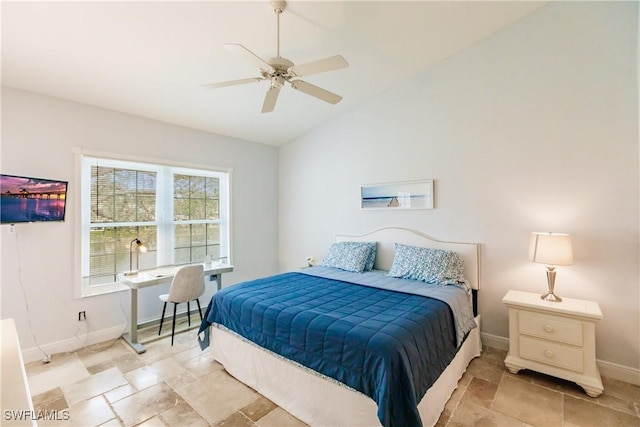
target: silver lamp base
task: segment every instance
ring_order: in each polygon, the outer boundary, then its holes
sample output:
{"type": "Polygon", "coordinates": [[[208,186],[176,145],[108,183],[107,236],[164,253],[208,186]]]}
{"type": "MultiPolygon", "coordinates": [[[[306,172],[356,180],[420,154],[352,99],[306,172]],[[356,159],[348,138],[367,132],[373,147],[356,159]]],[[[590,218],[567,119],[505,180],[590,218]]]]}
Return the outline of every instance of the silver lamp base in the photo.
{"type": "Polygon", "coordinates": [[[554,288],[556,272],[555,271],[555,267],[551,266],[547,266],[548,294],[541,295],[541,299],[546,301],[555,302],[560,302],[563,300],[554,294],[554,288]]]}
{"type": "Polygon", "coordinates": [[[548,293],[544,295],[541,295],[541,297],[540,297],[542,300],[554,302],[561,302],[562,300],[563,299],[559,297],[552,293],[548,293]]]}
{"type": "Polygon", "coordinates": [[[136,271],[128,271],[123,273],[123,275],[127,277],[130,276],[136,276],[138,273],[137,269],[136,271]]]}

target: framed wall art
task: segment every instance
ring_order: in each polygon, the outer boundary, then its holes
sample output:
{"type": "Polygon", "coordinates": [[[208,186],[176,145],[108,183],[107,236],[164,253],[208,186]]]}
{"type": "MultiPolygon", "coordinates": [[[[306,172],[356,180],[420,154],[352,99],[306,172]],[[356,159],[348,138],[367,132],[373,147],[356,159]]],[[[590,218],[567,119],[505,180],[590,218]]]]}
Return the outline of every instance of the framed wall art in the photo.
{"type": "Polygon", "coordinates": [[[421,180],[417,181],[412,181],[361,185],[361,209],[434,209],[433,186],[433,180],[421,180]]]}

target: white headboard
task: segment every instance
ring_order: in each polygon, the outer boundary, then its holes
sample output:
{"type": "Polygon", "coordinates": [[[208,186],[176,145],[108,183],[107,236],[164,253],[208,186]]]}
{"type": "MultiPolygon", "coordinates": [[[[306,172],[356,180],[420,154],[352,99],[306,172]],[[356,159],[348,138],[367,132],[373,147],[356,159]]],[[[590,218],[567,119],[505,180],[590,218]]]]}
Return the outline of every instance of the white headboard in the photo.
{"type": "Polygon", "coordinates": [[[336,235],[336,242],[345,241],[377,241],[377,252],[375,266],[376,269],[385,270],[390,270],[392,265],[395,252],[394,242],[407,245],[447,250],[456,252],[464,261],[465,276],[473,289],[479,289],[479,245],[475,243],[446,242],[433,239],[428,236],[416,231],[403,228],[390,227],[377,230],[361,235],[336,235]]]}

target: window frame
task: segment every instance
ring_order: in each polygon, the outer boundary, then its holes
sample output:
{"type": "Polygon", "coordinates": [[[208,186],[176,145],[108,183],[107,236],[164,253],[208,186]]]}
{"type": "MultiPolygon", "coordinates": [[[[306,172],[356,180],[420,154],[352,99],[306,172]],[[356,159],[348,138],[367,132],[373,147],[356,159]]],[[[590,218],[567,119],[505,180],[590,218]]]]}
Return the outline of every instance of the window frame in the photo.
{"type": "Polygon", "coordinates": [[[91,226],[91,168],[90,159],[99,159],[101,164],[108,167],[129,168],[139,170],[147,170],[156,172],[156,217],[154,222],[126,222],[102,223],[106,226],[156,225],[157,249],[156,261],[158,266],[172,264],[174,255],[174,226],[178,223],[217,223],[220,228],[220,249],[231,263],[232,220],[231,205],[232,181],[232,169],[215,167],[207,165],[169,161],[162,159],[157,159],[115,155],[111,153],[97,152],[75,148],[75,178],[78,185],[74,187],[75,211],[77,216],[74,261],[75,293],[78,298],[111,293],[130,289],[119,281],[103,284],[90,284],[87,276],[89,269],[89,238],[91,226]],[[175,221],[173,210],[173,176],[177,174],[218,178],[220,183],[219,198],[219,220],[187,220],[175,221]]]}

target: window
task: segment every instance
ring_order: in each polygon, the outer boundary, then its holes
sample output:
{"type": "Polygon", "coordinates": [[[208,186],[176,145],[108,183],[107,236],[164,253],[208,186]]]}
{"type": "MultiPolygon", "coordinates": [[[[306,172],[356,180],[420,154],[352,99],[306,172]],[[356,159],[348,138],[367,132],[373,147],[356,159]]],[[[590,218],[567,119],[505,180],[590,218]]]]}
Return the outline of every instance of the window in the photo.
{"type": "Polygon", "coordinates": [[[117,289],[117,275],[128,270],[146,269],[161,265],[182,264],[220,258],[229,257],[229,221],[228,217],[229,173],[148,163],[124,161],[88,156],[81,156],[81,213],[82,217],[81,260],[82,295],[108,292],[117,289]],[[140,240],[148,251],[142,254],[137,250],[136,239],[140,240]]]}

